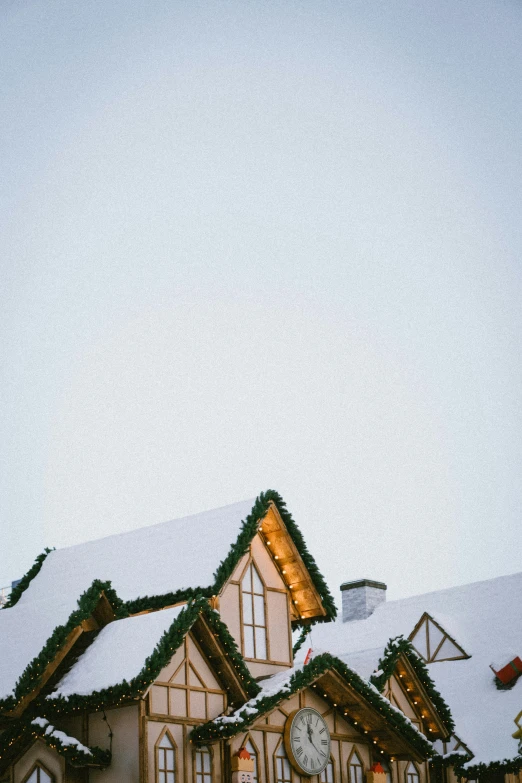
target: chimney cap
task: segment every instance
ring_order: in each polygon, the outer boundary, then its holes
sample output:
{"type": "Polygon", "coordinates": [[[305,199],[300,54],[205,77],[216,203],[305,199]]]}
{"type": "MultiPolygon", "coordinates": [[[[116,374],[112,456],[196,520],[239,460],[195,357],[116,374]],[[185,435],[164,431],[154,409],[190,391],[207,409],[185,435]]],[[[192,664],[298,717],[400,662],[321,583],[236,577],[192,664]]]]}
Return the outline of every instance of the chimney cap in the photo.
{"type": "Polygon", "coordinates": [[[349,590],[358,588],[363,587],[371,587],[384,590],[387,590],[387,585],[384,583],[369,579],[361,579],[357,580],[343,583],[340,587],[341,591],[349,590]]]}

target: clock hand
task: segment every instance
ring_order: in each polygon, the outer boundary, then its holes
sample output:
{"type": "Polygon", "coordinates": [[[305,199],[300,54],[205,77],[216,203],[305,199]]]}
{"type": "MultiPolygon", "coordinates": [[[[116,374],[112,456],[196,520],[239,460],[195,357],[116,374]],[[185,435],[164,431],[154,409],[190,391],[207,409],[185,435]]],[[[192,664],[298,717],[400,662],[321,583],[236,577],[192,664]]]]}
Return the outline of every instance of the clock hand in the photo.
{"type": "Polygon", "coordinates": [[[314,742],[312,734],[312,729],[310,725],[310,724],[307,725],[308,737],[310,742],[316,751],[319,752],[314,742]]]}

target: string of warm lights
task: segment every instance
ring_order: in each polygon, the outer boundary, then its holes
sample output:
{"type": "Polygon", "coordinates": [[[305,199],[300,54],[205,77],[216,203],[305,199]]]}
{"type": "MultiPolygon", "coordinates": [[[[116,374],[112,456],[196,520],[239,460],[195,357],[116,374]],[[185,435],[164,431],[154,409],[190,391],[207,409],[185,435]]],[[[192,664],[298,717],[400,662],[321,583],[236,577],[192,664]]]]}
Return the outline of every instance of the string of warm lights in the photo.
{"type": "Polygon", "coordinates": [[[203,596],[194,601],[189,603],[163,635],[150,655],[146,660],[142,669],[135,678],[87,695],[71,695],[66,698],[61,696],[46,700],[50,708],[58,714],[88,709],[98,710],[108,706],[118,706],[141,695],[154,681],[162,670],[170,661],[173,655],[183,643],[185,637],[201,613],[204,617],[214,638],[218,641],[228,661],[232,666],[246,693],[251,698],[261,690],[250,673],[238,649],[235,641],[217,612],[209,607],[208,602],[203,596]]]}
{"type": "MultiPolygon", "coordinates": [[[[447,730],[447,736],[451,735],[455,728],[455,724],[449,707],[436,687],[430,676],[427,666],[418,655],[410,641],[401,636],[391,639],[386,646],[383,655],[379,661],[377,668],[378,674],[373,674],[370,678],[370,682],[382,693],[386,683],[395,672],[399,658],[403,654],[407,659],[426,692],[447,730]]],[[[412,692],[412,683],[404,683],[407,692],[412,692]]],[[[430,733],[436,733],[432,726],[428,728],[430,733]]],[[[421,716],[425,719],[429,716],[424,712],[421,716]]],[[[399,677],[402,681],[405,677],[399,673],[399,677]]],[[[419,700],[414,700],[415,705],[419,700]]]]}
{"type": "MultiPolygon", "coordinates": [[[[317,687],[315,681],[329,670],[337,672],[344,680],[380,713],[393,729],[399,731],[409,743],[427,758],[432,756],[435,752],[431,744],[420,734],[406,717],[396,710],[369,684],[337,658],[326,652],[311,659],[309,664],[294,673],[280,690],[274,694],[259,697],[249,702],[239,709],[235,717],[231,716],[224,723],[219,718],[196,727],[192,732],[191,737],[195,743],[202,744],[230,737],[248,728],[263,715],[275,708],[279,703],[298,691],[310,686],[317,687]]],[[[344,712],[343,708],[332,701],[332,705],[344,712]]],[[[331,702],[328,695],[323,691],[322,696],[331,702]]],[[[369,728],[362,727],[363,732],[370,732],[369,728]]]]}
{"type": "Polygon", "coordinates": [[[72,612],[65,624],[56,627],[38,655],[31,661],[22,674],[16,684],[13,694],[0,700],[0,711],[8,713],[16,709],[24,699],[34,693],[41,683],[42,678],[49,666],[64,646],[70,634],[81,626],[82,622],[89,619],[96,608],[102,593],[106,596],[115,612],[120,616],[126,616],[126,611],[124,605],[112,588],[110,581],[104,582],[95,579],[92,584],[78,600],[78,609],[72,612]]]}
{"type": "Polygon", "coordinates": [[[470,758],[468,754],[457,751],[443,756],[437,755],[430,760],[430,769],[433,773],[433,777],[434,783],[442,783],[446,779],[443,771],[449,767],[453,767],[453,772],[459,781],[466,780],[486,780],[491,779],[492,773],[511,774],[521,773],[522,767],[522,755],[518,755],[511,759],[505,759],[501,761],[496,761],[486,764],[482,762],[474,765],[469,764],[470,758]]]}
{"type": "Polygon", "coordinates": [[[110,765],[111,759],[111,752],[95,746],[88,746],[87,751],[82,748],[82,744],[75,741],[64,743],[54,733],[54,726],[42,720],[42,725],[35,725],[32,721],[32,717],[27,717],[22,721],[17,721],[16,726],[10,727],[0,735],[0,755],[1,765],[0,770],[4,769],[17,754],[19,750],[35,739],[40,739],[50,748],[54,750],[67,760],[74,767],[93,767],[104,768],[110,765]]]}

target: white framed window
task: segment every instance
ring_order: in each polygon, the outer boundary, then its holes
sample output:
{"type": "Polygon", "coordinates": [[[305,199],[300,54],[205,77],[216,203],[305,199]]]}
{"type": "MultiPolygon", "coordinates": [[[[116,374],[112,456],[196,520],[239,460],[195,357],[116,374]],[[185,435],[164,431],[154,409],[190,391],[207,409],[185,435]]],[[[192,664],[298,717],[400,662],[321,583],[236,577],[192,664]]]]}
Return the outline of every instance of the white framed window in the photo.
{"type": "Polygon", "coordinates": [[[348,777],[349,783],[363,783],[364,769],[362,761],[356,749],[354,748],[348,760],[348,777]]]}
{"type": "Polygon", "coordinates": [[[25,778],[24,783],[53,783],[54,778],[47,771],[41,764],[37,763],[30,773],[28,777],[25,778]]]}
{"type": "Polygon", "coordinates": [[[420,783],[420,778],[418,770],[413,762],[409,762],[406,768],[405,773],[405,783],[420,783]]]}
{"type": "Polygon", "coordinates": [[[203,747],[196,749],[194,756],[195,783],[212,783],[212,759],[210,749],[204,745],[203,747]]]}
{"type": "Polygon", "coordinates": [[[265,601],[265,588],[255,565],[252,561],[248,566],[241,583],[242,603],[243,638],[243,651],[246,658],[267,660],[267,635],[265,601]]]}
{"type": "Polygon", "coordinates": [[[276,783],[292,783],[292,775],[291,768],[285,749],[283,742],[280,742],[275,754],[275,771],[276,783]]]}
{"type": "Polygon", "coordinates": [[[157,783],[175,783],[176,775],[176,749],[172,739],[167,731],[165,732],[156,745],[156,779],[157,783]]]}

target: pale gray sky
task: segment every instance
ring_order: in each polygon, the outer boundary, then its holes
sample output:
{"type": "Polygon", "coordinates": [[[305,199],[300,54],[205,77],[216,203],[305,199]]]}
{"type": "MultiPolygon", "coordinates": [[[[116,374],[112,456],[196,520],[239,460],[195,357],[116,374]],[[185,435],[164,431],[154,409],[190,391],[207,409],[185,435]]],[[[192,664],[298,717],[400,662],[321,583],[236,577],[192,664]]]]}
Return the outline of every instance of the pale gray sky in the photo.
{"type": "Polygon", "coordinates": [[[45,545],[61,546],[219,506],[275,487],[285,499],[335,594],[341,581],[365,576],[387,581],[391,598],[520,570],[522,485],[521,393],[522,9],[519,2],[434,0],[304,0],[212,2],[20,0],[3,3],[0,11],[1,117],[0,248],[1,277],[0,586],[22,575],[45,545]]]}

